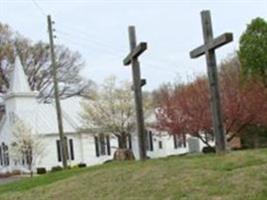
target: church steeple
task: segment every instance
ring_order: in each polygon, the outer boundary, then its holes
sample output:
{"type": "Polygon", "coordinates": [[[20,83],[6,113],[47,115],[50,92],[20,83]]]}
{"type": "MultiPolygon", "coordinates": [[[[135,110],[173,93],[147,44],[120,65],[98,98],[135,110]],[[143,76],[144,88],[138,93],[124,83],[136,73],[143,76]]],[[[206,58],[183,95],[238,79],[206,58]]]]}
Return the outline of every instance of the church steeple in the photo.
{"type": "Polygon", "coordinates": [[[15,60],[13,72],[12,71],[11,77],[9,91],[9,93],[27,93],[31,92],[31,90],[26,76],[22,65],[20,60],[18,56],[17,56],[15,60]]]}
{"type": "Polygon", "coordinates": [[[10,77],[10,85],[7,94],[7,98],[13,96],[32,96],[36,97],[38,94],[37,92],[31,91],[31,89],[28,82],[27,77],[25,73],[22,65],[20,60],[18,56],[17,56],[15,60],[14,67],[10,77]]]}

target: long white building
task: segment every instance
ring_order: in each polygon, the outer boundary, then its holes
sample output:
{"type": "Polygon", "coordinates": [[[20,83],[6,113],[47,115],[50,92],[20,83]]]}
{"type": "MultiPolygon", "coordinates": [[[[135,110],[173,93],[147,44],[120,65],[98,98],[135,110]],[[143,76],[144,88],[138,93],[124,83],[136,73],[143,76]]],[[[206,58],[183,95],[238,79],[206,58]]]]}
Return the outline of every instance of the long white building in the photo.
{"type": "MultiPolygon", "coordinates": [[[[32,129],[35,134],[40,134],[45,147],[44,155],[38,159],[34,167],[44,167],[49,170],[54,166],[62,165],[62,161],[59,138],[56,114],[56,109],[54,104],[40,103],[37,100],[38,92],[31,90],[22,66],[18,58],[16,60],[15,65],[11,75],[10,86],[8,91],[4,98],[4,107],[5,111],[0,123],[0,172],[11,171],[17,169],[27,169],[27,164],[23,159],[15,162],[10,152],[12,147],[13,136],[12,131],[14,125],[18,119],[21,120],[32,129]]],[[[115,136],[104,136],[94,135],[94,133],[81,131],[82,130],[79,113],[81,112],[80,102],[81,98],[74,97],[66,100],[61,101],[64,131],[67,140],[69,155],[69,165],[75,165],[81,163],[85,163],[88,165],[100,164],[113,158],[113,154],[116,150],[118,146],[118,142],[115,136]]],[[[149,157],[153,158],[185,153],[189,151],[188,142],[184,143],[176,137],[160,133],[152,129],[148,129],[147,140],[147,153],[149,157]]],[[[129,146],[133,151],[138,160],[137,136],[133,133],[128,142],[129,146]]],[[[190,151],[200,151],[202,145],[199,141],[196,141],[190,151]]]]}

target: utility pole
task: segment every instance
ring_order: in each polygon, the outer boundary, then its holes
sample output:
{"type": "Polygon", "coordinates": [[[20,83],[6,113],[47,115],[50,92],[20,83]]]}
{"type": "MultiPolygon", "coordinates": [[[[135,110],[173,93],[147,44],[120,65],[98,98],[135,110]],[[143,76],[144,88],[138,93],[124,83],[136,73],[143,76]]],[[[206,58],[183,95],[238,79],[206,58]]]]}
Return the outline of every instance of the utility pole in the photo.
{"type": "Polygon", "coordinates": [[[50,47],[51,57],[52,69],[52,73],[54,85],[54,94],[56,106],[57,117],[58,125],[58,129],[59,133],[62,159],[63,166],[66,170],[67,166],[67,151],[66,140],[64,136],[63,128],[62,115],[59,97],[58,87],[57,74],[57,67],[55,59],[54,47],[54,43],[53,39],[54,39],[53,33],[54,29],[53,30],[52,24],[55,22],[52,22],[51,17],[49,14],[47,17],[48,27],[49,37],[50,47]]]}
{"type": "Polygon", "coordinates": [[[136,39],[135,28],[134,26],[130,26],[128,30],[129,32],[130,48],[130,52],[128,56],[123,60],[123,65],[128,65],[132,64],[133,85],[132,88],[134,91],[135,102],[136,114],[137,122],[138,140],[140,159],[141,160],[145,160],[147,159],[146,152],[146,134],[144,124],[143,110],[142,93],[142,86],[146,84],[146,83],[145,79],[141,79],[140,65],[138,60],[138,56],[140,56],[147,48],[147,43],[143,42],[142,42],[138,45],[136,45],[136,39]]]}

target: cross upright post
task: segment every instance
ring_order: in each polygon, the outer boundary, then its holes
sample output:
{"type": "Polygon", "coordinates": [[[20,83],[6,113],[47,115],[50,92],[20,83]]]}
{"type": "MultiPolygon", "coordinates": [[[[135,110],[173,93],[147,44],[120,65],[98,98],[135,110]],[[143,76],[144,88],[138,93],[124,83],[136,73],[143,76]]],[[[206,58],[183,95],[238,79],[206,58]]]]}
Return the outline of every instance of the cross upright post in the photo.
{"type": "Polygon", "coordinates": [[[146,84],[146,83],[145,79],[141,79],[140,65],[138,59],[138,57],[147,49],[147,45],[145,42],[141,42],[138,46],[136,40],[135,27],[130,25],[128,30],[129,32],[130,48],[130,52],[128,56],[123,60],[123,64],[127,66],[128,65],[132,64],[133,85],[132,88],[134,91],[135,104],[136,114],[137,126],[138,136],[138,140],[139,152],[140,160],[146,160],[146,136],[144,124],[143,110],[142,93],[142,86],[146,84]]]}
{"type": "Polygon", "coordinates": [[[223,125],[222,118],[223,120],[221,109],[220,97],[219,88],[217,68],[216,61],[215,49],[216,49],[232,41],[233,39],[233,33],[225,33],[221,35],[216,38],[213,38],[212,22],[211,21],[210,11],[202,11],[201,14],[203,34],[204,41],[204,45],[197,48],[190,52],[190,58],[196,58],[200,56],[205,54],[206,56],[207,67],[209,82],[211,101],[213,128],[214,133],[216,142],[216,153],[222,153],[226,151],[226,138],[223,125]]]}

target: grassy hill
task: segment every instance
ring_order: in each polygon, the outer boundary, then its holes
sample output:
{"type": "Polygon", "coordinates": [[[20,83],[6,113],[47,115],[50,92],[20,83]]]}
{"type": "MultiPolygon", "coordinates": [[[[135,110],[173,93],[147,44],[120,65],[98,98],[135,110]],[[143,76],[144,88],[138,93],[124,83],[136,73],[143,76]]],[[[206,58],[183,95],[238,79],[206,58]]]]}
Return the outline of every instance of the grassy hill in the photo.
{"type": "Polygon", "coordinates": [[[162,159],[152,160],[144,162],[131,162],[113,163],[82,169],[75,169],[53,173],[31,179],[25,179],[18,182],[0,186],[0,200],[8,199],[33,200],[55,199],[56,200],[125,200],[175,200],[180,199],[184,200],[188,199],[197,200],[226,200],[234,199],[247,200],[256,199],[267,200],[267,149],[262,150],[244,151],[233,152],[223,156],[209,155],[192,155],[180,157],[176,156],[162,159]]]}

